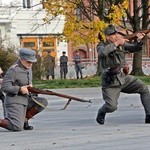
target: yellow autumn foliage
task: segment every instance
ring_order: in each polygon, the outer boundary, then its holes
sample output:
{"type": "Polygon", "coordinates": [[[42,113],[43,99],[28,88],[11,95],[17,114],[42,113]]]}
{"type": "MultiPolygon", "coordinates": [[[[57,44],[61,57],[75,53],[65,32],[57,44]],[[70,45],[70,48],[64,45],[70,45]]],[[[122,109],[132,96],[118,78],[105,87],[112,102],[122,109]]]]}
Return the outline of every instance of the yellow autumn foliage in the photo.
{"type": "Polygon", "coordinates": [[[74,0],[70,1],[64,0],[47,0],[44,4],[47,13],[45,19],[44,17],[44,21],[48,22],[48,18],[49,20],[53,17],[51,16],[56,17],[59,15],[65,15],[66,20],[63,33],[66,38],[67,41],[73,41],[71,42],[75,45],[86,44],[93,42],[95,43],[99,40],[98,39],[97,37],[99,32],[104,40],[105,40],[105,37],[103,33],[104,30],[108,25],[110,23],[116,25],[120,25],[121,23],[121,18],[126,15],[125,14],[124,10],[128,8],[128,0],[124,0],[123,3],[116,5],[114,5],[110,6],[111,11],[110,12],[106,17],[111,21],[109,23],[105,21],[100,19],[98,15],[99,14],[93,14],[95,15],[93,20],[83,19],[85,20],[79,20],[76,15],[75,13],[76,9],[81,2],[86,2],[83,0],[74,0]]]}
{"type": "Polygon", "coordinates": [[[112,11],[108,16],[108,18],[112,21],[110,22],[111,24],[120,25],[121,23],[121,18],[125,16],[125,14],[124,10],[128,8],[128,0],[123,0],[125,1],[121,4],[117,5],[112,5],[111,7],[112,11]]]}

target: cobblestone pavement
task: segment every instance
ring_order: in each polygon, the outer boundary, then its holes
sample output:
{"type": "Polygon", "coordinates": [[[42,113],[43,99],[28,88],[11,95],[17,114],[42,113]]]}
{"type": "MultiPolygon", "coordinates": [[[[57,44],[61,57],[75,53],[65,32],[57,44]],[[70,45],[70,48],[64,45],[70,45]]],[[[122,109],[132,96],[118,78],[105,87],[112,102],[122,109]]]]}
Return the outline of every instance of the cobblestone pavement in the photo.
{"type": "MultiPolygon", "coordinates": [[[[150,134],[149,130],[150,126],[149,124],[144,124],[144,111],[139,98],[139,94],[121,94],[119,101],[118,110],[113,113],[107,115],[106,120],[104,125],[100,125],[96,123],[95,119],[97,112],[99,108],[103,103],[100,88],[85,88],[81,89],[77,88],[78,89],[58,89],[53,91],[78,97],[83,98],[87,100],[90,99],[92,100],[92,104],[88,103],[84,103],[72,101],[66,110],[57,110],[62,108],[67,101],[66,99],[54,96],[41,95],[48,99],[49,103],[48,108],[30,120],[30,125],[34,125],[34,130],[31,131],[13,132],[8,131],[0,127],[0,149],[3,150],[101,150],[142,150],[140,149],[149,150],[150,148],[150,134]]],[[[2,107],[0,104],[0,117],[3,117],[2,111],[2,107]]]]}

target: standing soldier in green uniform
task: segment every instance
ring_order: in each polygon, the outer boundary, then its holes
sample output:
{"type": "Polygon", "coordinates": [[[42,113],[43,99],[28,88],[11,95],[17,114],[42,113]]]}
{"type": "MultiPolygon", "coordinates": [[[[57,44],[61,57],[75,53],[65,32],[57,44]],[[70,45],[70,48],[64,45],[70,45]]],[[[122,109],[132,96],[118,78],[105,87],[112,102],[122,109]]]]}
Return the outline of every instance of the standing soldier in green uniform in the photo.
{"type": "Polygon", "coordinates": [[[60,58],[60,75],[62,80],[63,78],[66,79],[66,75],[68,71],[68,66],[67,65],[68,61],[68,57],[66,56],[66,52],[64,51],[63,50],[62,55],[60,58]]]}
{"type": "Polygon", "coordinates": [[[144,34],[142,33],[138,33],[137,36],[137,40],[132,43],[130,43],[120,35],[118,34],[116,29],[113,25],[109,25],[105,30],[106,40],[107,38],[106,42],[100,42],[97,47],[98,54],[100,57],[101,64],[103,69],[102,80],[102,93],[105,104],[99,109],[96,120],[100,124],[104,124],[105,118],[106,113],[110,113],[115,111],[117,109],[119,94],[120,96],[120,92],[129,93],[136,93],[140,94],[141,101],[143,105],[145,112],[146,116],[145,119],[145,123],[150,123],[150,96],[148,88],[142,81],[135,77],[127,74],[126,69],[124,69],[125,63],[126,65],[125,58],[125,52],[127,51],[131,53],[133,53],[142,50],[142,44],[141,40],[144,36],[144,34]]]}
{"type": "Polygon", "coordinates": [[[24,129],[25,130],[31,130],[34,128],[28,124],[28,120],[43,110],[47,105],[47,99],[36,96],[31,96],[28,90],[28,86],[32,86],[32,67],[33,63],[37,61],[36,56],[36,51],[25,48],[21,48],[19,53],[20,57],[18,61],[8,69],[3,79],[2,86],[2,91],[6,93],[6,97],[4,101],[5,119],[0,119],[0,127],[2,127],[11,131],[20,131],[24,129]],[[40,102],[41,106],[39,104],[40,102]]]}

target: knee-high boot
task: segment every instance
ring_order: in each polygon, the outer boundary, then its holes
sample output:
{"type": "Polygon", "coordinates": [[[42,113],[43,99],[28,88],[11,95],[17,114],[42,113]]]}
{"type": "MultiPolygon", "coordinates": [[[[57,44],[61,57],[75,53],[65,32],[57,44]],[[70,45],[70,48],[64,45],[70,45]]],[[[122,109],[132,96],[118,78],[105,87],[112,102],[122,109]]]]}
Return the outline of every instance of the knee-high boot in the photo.
{"type": "Polygon", "coordinates": [[[39,113],[39,112],[36,107],[34,107],[30,108],[28,111],[27,109],[26,118],[29,120],[30,119],[38,113],[39,113]]]}
{"type": "Polygon", "coordinates": [[[24,124],[24,129],[27,130],[32,130],[33,128],[33,126],[29,126],[28,120],[30,119],[39,112],[35,107],[30,108],[28,111],[27,109],[26,116],[26,120],[24,124]]]}

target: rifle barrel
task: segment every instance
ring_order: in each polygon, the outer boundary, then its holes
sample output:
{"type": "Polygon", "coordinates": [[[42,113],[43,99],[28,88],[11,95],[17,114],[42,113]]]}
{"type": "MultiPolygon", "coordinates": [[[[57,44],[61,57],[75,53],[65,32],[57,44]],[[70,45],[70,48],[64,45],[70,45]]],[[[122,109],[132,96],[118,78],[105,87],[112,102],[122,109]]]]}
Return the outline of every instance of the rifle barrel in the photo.
{"type": "Polygon", "coordinates": [[[45,90],[39,89],[32,87],[28,87],[29,92],[37,94],[53,95],[60,97],[66,98],[72,100],[80,101],[81,102],[85,102],[92,103],[91,100],[86,100],[71,96],[67,95],[54,92],[49,90],[45,90]]]}
{"type": "Polygon", "coordinates": [[[124,33],[120,32],[117,33],[122,34],[120,35],[124,36],[125,39],[132,40],[135,38],[136,38],[136,34],[139,33],[143,33],[148,34],[150,31],[150,29],[146,29],[148,30],[144,30],[138,31],[132,34],[126,35],[124,33]]]}

